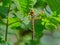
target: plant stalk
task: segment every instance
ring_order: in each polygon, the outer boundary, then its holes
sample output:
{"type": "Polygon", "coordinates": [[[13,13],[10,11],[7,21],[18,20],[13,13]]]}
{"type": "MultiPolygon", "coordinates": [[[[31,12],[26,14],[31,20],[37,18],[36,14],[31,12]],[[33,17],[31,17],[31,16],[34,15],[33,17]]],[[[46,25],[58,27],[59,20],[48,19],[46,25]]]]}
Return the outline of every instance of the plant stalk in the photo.
{"type": "Polygon", "coordinates": [[[6,28],[5,37],[5,42],[7,42],[8,32],[8,27],[9,23],[8,25],[9,18],[9,14],[11,5],[11,1],[10,1],[8,9],[7,20],[6,28]]]}

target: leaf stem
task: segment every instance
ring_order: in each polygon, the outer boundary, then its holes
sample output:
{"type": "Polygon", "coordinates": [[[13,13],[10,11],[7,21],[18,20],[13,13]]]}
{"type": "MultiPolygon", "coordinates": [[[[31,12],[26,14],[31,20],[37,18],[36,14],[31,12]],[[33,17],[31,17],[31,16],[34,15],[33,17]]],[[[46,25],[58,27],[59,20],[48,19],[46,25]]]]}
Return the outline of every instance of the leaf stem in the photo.
{"type": "Polygon", "coordinates": [[[5,37],[5,42],[7,42],[8,30],[8,23],[9,19],[8,21],[9,17],[9,14],[11,5],[11,1],[10,1],[8,9],[7,20],[6,28],[5,37]]]}

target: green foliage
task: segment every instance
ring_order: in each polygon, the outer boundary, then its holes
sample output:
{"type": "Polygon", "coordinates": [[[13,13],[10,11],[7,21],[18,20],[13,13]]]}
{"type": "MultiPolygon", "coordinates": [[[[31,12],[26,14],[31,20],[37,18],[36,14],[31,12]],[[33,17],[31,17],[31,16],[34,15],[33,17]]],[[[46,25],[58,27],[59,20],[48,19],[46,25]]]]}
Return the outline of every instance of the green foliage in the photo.
{"type": "Polygon", "coordinates": [[[3,0],[3,5],[4,7],[7,6],[9,7],[9,5],[11,2],[11,0],[3,0]]]}
{"type": "Polygon", "coordinates": [[[47,4],[45,0],[37,0],[36,5],[35,3],[35,7],[45,8],[47,4]]]}
{"type": "Polygon", "coordinates": [[[3,19],[4,18],[7,16],[8,12],[8,8],[6,7],[0,6],[0,15],[3,19]]]}
{"type": "Polygon", "coordinates": [[[35,26],[34,24],[35,28],[35,33],[36,37],[40,37],[44,28],[45,28],[44,25],[41,24],[42,20],[35,20],[35,26]]]}
{"type": "MultiPolygon", "coordinates": [[[[6,17],[8,17],[8,26],[10,27],[8,27],[9,29],[8,35],[9,33],[10,35],[7,36],[13,35],[17,33],[17,37],[19,37],[18,42],[17,40],[18,43],[21,42],[20,37],[21,33],[22,32],[28,30],[32,31],[32,25],[31,20],[32,20],[30,15],[29,14],[32,9],[36,11],[34,11],[35,15],[35,16],[34,20],[35,18],[34,22],[34,26],[35,36],[35,40],[33,42],[29,40],[31,40],[31,36],[32,35],[28,34],[28,31],[27,34],[24,36],[26,37],[22,36],[21,37],[23,40],[21,41],[25,44],[23,45],[27,44],[25,45],[38,45],[40,37],[41,38],[42,37],[44,29],[47,30],[53,31],[60,23],[60,8],[59,7],[60,3],[59,5],[60,1],[52,0],[3,0],[2,3],[3,3],[2,6],[0,4],[0,27],[1,25],[0,29],[2,32],[0,32],[0,35],[3,36],[5,35],[1,35],[3,31],[4,29],[4,33],[6,29],[7,19],[6,17]],[[51,15],[45,14],[47,13],[44,13],[48,11],[44,10],[48,4],[49,8],[50,7],[53,13],[51,15]],[[9,16],[8,16],[8,12],[9,12],[9,16]],[[27,39],[27,37],[29,37],[28,40],[27,39]],[[10,6],[11,4],[11,8],[10,6]],[[10,11],[9,9],[10,7],[10,11]],[[4,28],[3,26],[4,24],[4,28]],[[12,32],[16,32],[14,33],[12,32]],[[14,34],[10,34],[12,33],[14,34]],[[26,40],[24,40],[25,38],[26,40]]],[[[4,40],[1,36],[0,39],[0,43],[4,43],[4,40]]]]}
{"type": "Polygon", "coordinates": [[[58,0],[46,0],[46,1],[50,7],[52,11],[57,13],[58,15],[60,12],[60,6],[59,8],[60,4],[60,0],[56,1],[58,0]]]}
{"type": "Polygon", "coordinates": [[[20,12],[23,16],[28,15],[28,14],[33,7],[36,1],[37,0],[15,0],[16,5],[19,5],[17,7],[20,11],[20,12]]]}

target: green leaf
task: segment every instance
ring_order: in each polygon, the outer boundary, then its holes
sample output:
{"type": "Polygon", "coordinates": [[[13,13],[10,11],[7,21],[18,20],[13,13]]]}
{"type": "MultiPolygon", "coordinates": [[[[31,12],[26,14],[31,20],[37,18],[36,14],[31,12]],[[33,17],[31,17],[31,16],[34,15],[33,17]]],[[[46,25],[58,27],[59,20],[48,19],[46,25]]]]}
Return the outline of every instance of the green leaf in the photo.
{"type": "Polygon", "coordinates": [[[9,26],[14,29],[16,29],[16,27],[20,26],[20,23],[18,18],[9,18],[9,26]]]}
{"type": "Polygon", "coordinates": [[[55,25],[51,23],[46,23],[45,28],[48,30],[53,31],[55,29],[55,25]]]}
{"type": "Polygon", "coordinates": [[[33,7],[36,1],[37,0],[15,0],[15,3],[17,7],[20,11],[20,12],[23,16],[28,15],[28,14],[33,7]]]}
{"type": "Polygon", "coordinates": [[[46,1],[50,7],[52,11],[57,13],[58,15],[60,12],[60,0],[56,1],[58,0],[46,0],[46,1]]]}
{"type": "Polygon", "coordinates": [[[42,36],[41,35],[44,28],[44,25],[41,24],[42,20],[35,20],[35,33],[36,37],[42,36]]]}
{"type": "Polygon", "coordinates": [[[36,1],[35,7],[39,7],[43,8],[46,7],[46,1],[44,0],[37,0],[37,3],[36,1]]]}
{"type": "Polygon", "coordinates": [[[55,25],[59,25],[59,21],[53,18],[49,18],[50,23],[53,23],[55,25]]]}
{"type": "Polygon", "coordinates": [[[27,15],[29,13],[30,9],[34,8],[33,7],[34,0],[20,0],[20,10],[22,14],[23,15],[27,15]]]}
{"type": "Polygon", "coordinates": [[[7,16],[8,12],[8,8],[6,7],[0,6],[0,15],[3,19],[4,18],[7,16]]]}
{"type": "Polygon", "coordinates": [[[11,0],[3,0],[3,6],[8,6],[11,2],[11,0]]]}

